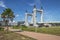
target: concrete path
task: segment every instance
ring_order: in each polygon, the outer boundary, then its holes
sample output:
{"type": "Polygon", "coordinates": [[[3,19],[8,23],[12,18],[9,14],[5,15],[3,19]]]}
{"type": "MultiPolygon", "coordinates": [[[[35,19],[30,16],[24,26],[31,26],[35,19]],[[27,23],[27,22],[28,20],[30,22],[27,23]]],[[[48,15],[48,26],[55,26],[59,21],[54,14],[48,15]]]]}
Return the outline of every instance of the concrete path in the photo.
{"type": "MultiPolygon", "coordinates": [[[[26,36],[31,37],[38,40],[60,40],[60,36],[51,35],[47,34],[39,33],[32,32],[24,31],[22,32],[17,32],[15,33],[21,34],[26,36]]],[[[13,29],[9,29],[12,30],[13,30],[13,29]]],[[[14,29],[14,30],[15,30],[16,29],[14,29]]],[[[17,28],[17,30],[18,30],[18,29],[17,28]]]]}

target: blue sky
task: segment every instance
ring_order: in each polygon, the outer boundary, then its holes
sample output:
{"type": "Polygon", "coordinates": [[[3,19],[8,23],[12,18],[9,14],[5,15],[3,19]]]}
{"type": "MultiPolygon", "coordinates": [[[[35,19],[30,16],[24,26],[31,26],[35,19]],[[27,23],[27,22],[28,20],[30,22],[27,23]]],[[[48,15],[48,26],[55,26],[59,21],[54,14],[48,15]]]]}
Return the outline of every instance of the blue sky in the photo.
{"type": "MultiPolygon", "coordinates": [[[[45,22],[56,21],[60,21],[60,0],[0,0],[0,15],[2,13],[5,8],[11,8],[14,13],[14,14],[16,17],[15,16],[14,21],[24,21],[25,19],[25,12],[27,9],[29,13],[32,13],[34,3],[35,5],[36,3],[37,9],[41,9],[40,8],[42,4],[44,11],[44,20],[45,22]]],[[[40,14],[37,13],[37,19],[36,19],[38,23],[40,20],[40,14]]],[[[30,23],[31,17],[28,18],[28,19],[30,23]]],[[[1,17],[0,19],[1,21],[1,17]]]]}

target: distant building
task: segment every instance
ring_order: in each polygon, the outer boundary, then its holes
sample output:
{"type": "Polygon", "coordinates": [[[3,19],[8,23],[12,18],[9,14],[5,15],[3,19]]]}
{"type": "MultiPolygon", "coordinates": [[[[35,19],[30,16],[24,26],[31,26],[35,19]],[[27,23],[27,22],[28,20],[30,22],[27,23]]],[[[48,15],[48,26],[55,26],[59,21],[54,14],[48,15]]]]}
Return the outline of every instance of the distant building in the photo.
{"type": "Polygon", "coordinates": [[[9,25],[12,26],[18,25],[17,22],[9,22],[9,25]]]}
{"type": "Polygon", "coordinates": [[[5,26],[5,22],[1,21],[0,22],[0,26],[5,26]]]}
{"type": "Polygon", "coordinates": [[[20,25],[24,25],[25,21],[20,21],[16,24],[20,25]]]}

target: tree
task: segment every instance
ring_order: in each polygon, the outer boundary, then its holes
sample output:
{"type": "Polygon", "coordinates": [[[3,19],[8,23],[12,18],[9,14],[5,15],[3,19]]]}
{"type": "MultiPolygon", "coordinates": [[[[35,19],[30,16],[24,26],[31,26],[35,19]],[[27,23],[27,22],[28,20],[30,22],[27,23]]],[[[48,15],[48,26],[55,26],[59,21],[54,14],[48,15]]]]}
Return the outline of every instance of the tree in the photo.
{"type": "Polygon", "coordinates": [[[6,27],[7,26],[7,30],[8,30],[8,26],[7,25],[8,25],[9,20],[10,21],[13,21],[13,19],[15,16],[14,17],[14,13],[10,8],[6,8],[1,15],[1,17],[5,23],[6,27]]]}

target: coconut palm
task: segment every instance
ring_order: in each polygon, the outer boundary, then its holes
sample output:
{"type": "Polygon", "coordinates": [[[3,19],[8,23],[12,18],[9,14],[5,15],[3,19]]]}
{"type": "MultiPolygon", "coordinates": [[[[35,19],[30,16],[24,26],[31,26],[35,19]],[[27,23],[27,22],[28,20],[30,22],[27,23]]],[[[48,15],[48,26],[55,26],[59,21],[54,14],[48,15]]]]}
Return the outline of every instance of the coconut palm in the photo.
{"type": "Polygon", "coordinates": [[[1,17],[5,23],[5,24],[7,27],[8,30],[8,26],[7,26],[9,21],[13,21],[13,19],[15,16],[14,17],[14,13],[10,8],[6,8],[1,15],[1,17]]]}
{"type": "Polygon", "coordinates": [[[14,16],[13,12],[10,8],[6,8],[8,9],[5,9],[1,15],[1,18],[2,16],[3,20],[6,20],[6,18],[11,20],[12,21],[15,16],[14,16]]]}

